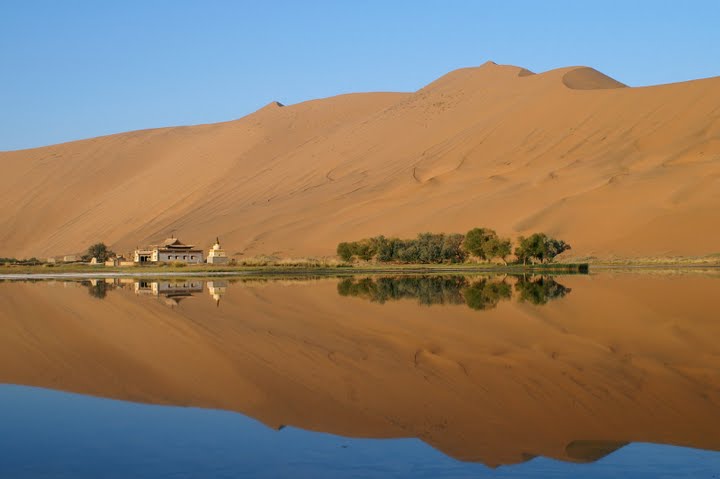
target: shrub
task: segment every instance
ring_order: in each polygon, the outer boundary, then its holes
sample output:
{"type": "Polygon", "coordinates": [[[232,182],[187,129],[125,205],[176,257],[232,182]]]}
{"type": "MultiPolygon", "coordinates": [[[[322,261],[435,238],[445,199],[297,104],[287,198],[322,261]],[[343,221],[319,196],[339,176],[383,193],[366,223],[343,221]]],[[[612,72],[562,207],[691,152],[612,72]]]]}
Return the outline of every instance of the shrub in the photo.
{"type": "Polygon", "coordinates": [[[22,259],[12,258],[0,258],[0,264],[6,265],[10,264],[23,265],[38,265],[44,263],[35,257],[31,258],[22,259]]]}

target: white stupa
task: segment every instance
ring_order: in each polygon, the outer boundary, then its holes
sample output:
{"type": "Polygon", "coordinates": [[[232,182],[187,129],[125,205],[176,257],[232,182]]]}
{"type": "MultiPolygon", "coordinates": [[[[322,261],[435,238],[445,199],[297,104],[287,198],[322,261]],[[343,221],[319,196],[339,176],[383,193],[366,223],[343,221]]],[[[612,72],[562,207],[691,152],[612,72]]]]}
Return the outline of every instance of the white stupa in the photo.
{"type": "Polygon", "coordinates": [[[207,258],[207,264],[226,264],[230,261],[225,252],[222,248],[219,242],[219,238],[216,238],[216,242],[209,251],[207,258]]]}

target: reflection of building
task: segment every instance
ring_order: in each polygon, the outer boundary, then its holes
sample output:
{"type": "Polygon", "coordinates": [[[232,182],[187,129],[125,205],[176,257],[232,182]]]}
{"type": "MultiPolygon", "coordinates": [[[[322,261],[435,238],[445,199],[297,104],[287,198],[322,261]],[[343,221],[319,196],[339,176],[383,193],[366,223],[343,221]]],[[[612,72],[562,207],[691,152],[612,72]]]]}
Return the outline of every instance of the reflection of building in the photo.
{"type": "Polygon", "coordinates": [[[220,300],[226,292],[229,286],[229,282],[225,280],[213,280],[209,281],[199,280],[150,280],[126,279],[123,281],[130,281],[136,295],[143,295],[152,296],[159,299],[169,306],[175,306],[185,298],[190,297],[198,293],[202,293],[206,284],[209,295],[219,307],[220,300]]]}
{"type": "Polygon", "coordinates": [[[203,291],[203,281],[195,280],[197,281],[135,281],[134,286],[135,293],[139,295],[149,295],[165,299],[167,304],[172,305],[176,305],[183,299],[192,295],[203,291]]]}
{"type": "Polygon", "coordinates": [[[134,281],[134,287],[136,294],[148,294],[156,296],[162,295],[167,296],[189,296],[195,293],[203,291],[203,281],[178,281],[174,282],[168,281],[141,281],[134,281]]]}
{"type": "Polygon", "coordinates": [[[203,251],[195,248],[193,245],[186,245],[179,241],[179,239],[173,237],[165,240],[162,245],[151,246],[144,248],[139,248],[134,251],[134,263],[179,262],[197,264],[203,262],[203,251]]]}
{"type": "Polygon", "coordinates": [[[134,284],[134,290],[136,294],[141,295],[156,295],[157,288],[155,285],[158,283],[147,281],[135,281],[134,284]]]}
{"type": "Polygon", "coordinates": [[[210,250],[207,259],[207,264],[227,264],[229,260],[225,252],[221,247],[219,242],[219,238],[217,238],[215,243],[210,250]]]}
{"type": "Polygon", "coordinates": [[[227,290],[228,285],[227,281],[208,281],[207,284],[209,295],[217,302],[215,303],[219,305],[220,299],[225,293],[227,290]]]}
{"type": "Polygon", "coordinates": [[[179,282],[161,281],[154,283],[156,290],[156,294],[171,297],[185,297],[190,296],[194,293],[203,292],[203,281],[185,281],[179,282]]]}

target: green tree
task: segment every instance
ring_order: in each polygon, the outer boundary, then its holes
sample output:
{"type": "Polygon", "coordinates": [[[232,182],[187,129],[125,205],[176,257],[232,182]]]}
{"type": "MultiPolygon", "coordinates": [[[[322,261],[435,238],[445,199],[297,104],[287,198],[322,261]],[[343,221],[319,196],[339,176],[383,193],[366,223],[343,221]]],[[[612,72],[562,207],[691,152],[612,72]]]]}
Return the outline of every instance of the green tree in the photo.
{"type": "Polygon", "coordinates": [[[525,264],[529,261],[532,262],[536,261],[541,263],[550,262],[558,255],[565,251],[571,249],[571,246],[563,241],[550,237],[543,233],[535,233],[526,238],[521,236],[518,241],[518,246],[515,251],[516,258],[525,264]]]}
{"type": "Polygon", "coordinates": [[[97,259],[98,262],[105,262],[111,257],[115,255],[115,253],[108,249],[108,247],[103,243],[97,243],[92,245],[88,248],[87,253],[83,256],[83,260],[88,261],[92,259],[93,257],[97,259]]]}
{"type": "Polygon", "coordinates": [[[494,258],[501,258],[505,263],[505,259],[510,253],[512,248],[510,240],[505,238],[500,238],[494,230],[486,228],[474,228],[465,235],[464,247],[466,251],[482,260],[490,261],[494,258]]]}
{"type": "Polygon", "coordinates": [[[353,255],[365,261],[370,261],[374,257],[376,252],[374,243],[369,239],[364,239],[359,241],[351,243],[353,255]]]}
{"type": "Polygon", "coordinates": [[[465,261],[466,257],[466,253],[462,246],[464,239],[464,235],[460,234],[450,234],[445,237],[442,246],[441,255],[443,261],[453,263],[460,263],[465,261]]]}
{"type": "Polygon", "coordinates": [[[418,252],[418,261],[421,263],[437,263],[441,262],[443,241],[444,241],[444,235],[440,234],[422,233],[418,235],[416,240],[418,252]]]}
{"type": "Polygon", "coordinates": [[[337,251],[338,256],[344,261],[349,262],[353,259],[352,258],[353,254],[351,246],[348,242],[342,242],[338,244],[336,252],[337,251]]]}
{"type": "Polygon", "coordinates": [[[552,238],[548,238],[546,242],[546,252],[547,260],[551,261],[558,255],[566,251],[571,249],[571,246],[563,241],[552,238]]]}
{"type": "Polygon", "coordinates": [[[419,250],[418,246],[417,241],[411,240],[401,240],[396,243],[395,257],[398,261],[406,263],[415,263],[419,262],[419,250]]]}
{"type": "Polygon", "coordinates": [[[490,258],[499,258],[504,262],[502,263],[507,263],[506,258],[511,254],[512,250],[512,244],[510,239],[497,237],[490,242],[486,251],[486,255],[490,258]]]}
{"type": "Polygon", "coordinates": [[[536,251],[537,239],[536,235],[529,237],[520,236],[518,239],[518,245],[515,250],[515,255],[518,261],[523,263],[525,265],[528,261],[532,261],[535,257],[536,251]]]}
{"type": "Polygon", "coordinates": [[[466,233],[465,237],[464,246],[465,250],[471,254],[481,259],[486,260],[484,248],[484,244],[488,235],[489,230],[485,228],[474,228],[466,233]]]}
{"type": "Polygon", "coordinates": [[[365,239],[353,242],[342,242],[338,244],[336,251],[339,257],[345,261],[352,261],[356,258],[367,261],[372,260],[377,251],[377,246],[374,238],[370,239],[365,239]]]}
{"type": "Polygon", "coordinates": [[[377,257],[378,261],[385,262],[391,262],[396,260],[395,255],[395,245],[398,240],[394,238],[390,239],[386,239],[383,235],[375,238],[375,246],[377,253],[377,257]]]}

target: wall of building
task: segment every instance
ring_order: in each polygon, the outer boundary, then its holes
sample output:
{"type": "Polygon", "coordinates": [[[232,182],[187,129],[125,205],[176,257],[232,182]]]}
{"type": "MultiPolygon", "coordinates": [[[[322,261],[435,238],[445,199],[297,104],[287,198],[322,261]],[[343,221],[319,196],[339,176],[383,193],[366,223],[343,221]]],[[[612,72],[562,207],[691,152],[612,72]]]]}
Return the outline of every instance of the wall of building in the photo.
{"type": "Polygon", "coordinates": [[[153,255],[153,260],[163,262],[174,262],[176,261],[190,263],[201,263],[204,261],[203,254],[201,251],[164,252],[159,252],[155,251],[153,255]]]}
{"type": "Polygon", "coordinates": [[[229,263],[229,258],[225,256],[219,256],[209,255],[207,259],[207,263],[210,264],[225,264],[229,263]]]}
{"type": "Polygon", "coordinates": [[[204,255],[202,250],[169,251],[157,248],[152,250],[135,250],[134,257],[135,262],[140,262],[140,255],[145,255],[149,256],[149,262],[181,262],[195,264],[204,263],[204,255]]]}

